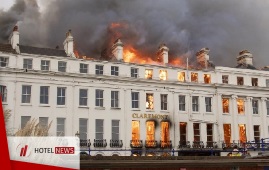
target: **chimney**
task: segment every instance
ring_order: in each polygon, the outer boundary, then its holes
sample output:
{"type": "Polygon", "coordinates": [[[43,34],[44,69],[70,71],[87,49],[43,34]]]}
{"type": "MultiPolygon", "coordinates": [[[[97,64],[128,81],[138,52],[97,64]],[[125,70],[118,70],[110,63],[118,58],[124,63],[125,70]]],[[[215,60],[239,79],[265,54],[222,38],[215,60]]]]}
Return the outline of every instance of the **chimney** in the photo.
{"type": "Polygon", "coordinates": [[[208,66],[209,62],[209,55],[208,55],[210,50],[208,49],[210,48],[203,48],[198,52],[196,53],[197,61],[201,66],[207,69],[209,65],[208,66]]]}
{"type": "Polygon", "coordinates": [[[120,39],[117,39],[112,46],[112,53],[114,56],[118,61],[122,61],[123,59],[123,46],[124,46],[120,39]]]}
{"type": "Polygon", "coordinates": [[[164,65],[168,64],[168,54],[169,48],[164,44],[160,45],[160,46],[157,53],[158,59],[160,59],[163,63],[164,65]]]}
{"type": "Polygon", "coordinates": [[[66,34],[66,38],[63,44],[64,45],[64,49],[67,55],[67,56],[74,57],[75,57],[74,50],[74,41],[73,37],[71,33],[71,30],[69,30],[66,34]]]}
{"type": "Polygon", "coordinates": [[[18,26],[16,26],[18,25],[14,26],[13,30],[9,38],[9,43],[11,44],[12,48],[16,50],[18,53],[19,48],[18,50],[19,38],[18,26]]]}
{"type": "Polygon", "coordinates": [[[253,65],[253,57],[251,53],[247,50],[242,50],[244,51],[239,52],[239,56],[237,56],[237,64],[240,65],[238,64],[249,65],[253,65]]]}

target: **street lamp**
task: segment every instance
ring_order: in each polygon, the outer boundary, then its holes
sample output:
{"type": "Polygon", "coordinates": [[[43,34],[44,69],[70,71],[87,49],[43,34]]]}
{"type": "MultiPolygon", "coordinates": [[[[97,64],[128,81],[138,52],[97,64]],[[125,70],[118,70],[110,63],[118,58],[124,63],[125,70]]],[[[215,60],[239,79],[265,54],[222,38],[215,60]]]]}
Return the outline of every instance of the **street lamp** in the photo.
{"type": "Polygon", "coordinates": [[[80,136],[79,132],[77,131],[75,134],[75,136],[79,138],[80,136]]]}

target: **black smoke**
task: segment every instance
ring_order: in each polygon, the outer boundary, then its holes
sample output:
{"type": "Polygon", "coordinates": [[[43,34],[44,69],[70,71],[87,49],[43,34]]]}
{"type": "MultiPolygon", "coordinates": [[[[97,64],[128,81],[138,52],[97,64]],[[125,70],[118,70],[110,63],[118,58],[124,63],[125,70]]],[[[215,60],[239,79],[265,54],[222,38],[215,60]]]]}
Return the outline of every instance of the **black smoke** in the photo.
{"type": "Polygon", "coordinates": [[[95,58],[99,58],[104,50],[109,48],[111,42],[119,36],[126,45],[130,44],[144,55],[154,58],[158,47],[161,43],[166,43],[170,50],[169,56],[174,57],[187,56],[194,57],[195,52],[206,46],[210,49],[210,58],[216,65],[231,66],[235,66],[237,53],[245,48],[251,51],[254,57],[254,64],[257,66],[269,65],[268,53],[269,35],[267,32],[269,29],[268,19],[269,21],[269,1],[265,0],[254,1],[252,0],[236,1],[232,0],[205,0],[201,1],[193,0],[92,0],[58,0],[43,2],[41,11],[36,1],[32,0],[16,0],[13,6],[7,11],[0,11],[0,42],[6,42],[11,31],[14,25],[18,23],[19,27],[21,44],[54,48],[57,44],[61,47],[64,40],[66,31],[71,28],[75,41],[76,47],[82,55],[90,56],[95,58]],[[117,29],[121,33],[115,34],[110,27],[112,23],[122,23],[126,25],[117,29]]]}

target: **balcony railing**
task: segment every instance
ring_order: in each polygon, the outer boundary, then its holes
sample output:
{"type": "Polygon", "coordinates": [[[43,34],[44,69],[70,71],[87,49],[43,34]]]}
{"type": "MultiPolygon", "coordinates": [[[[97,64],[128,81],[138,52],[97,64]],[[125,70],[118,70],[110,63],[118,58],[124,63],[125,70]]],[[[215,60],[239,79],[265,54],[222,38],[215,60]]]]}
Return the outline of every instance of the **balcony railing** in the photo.
{"type": "Polygon", "coordinates": [[[94,147],[106,147],[107,145],[106,139],[94,139],[94,145],[93,143],[94,147]]]}
{"type": "Polygon", "coordinates": [[[88,140],[86,140],[80,139],[80,147],[90,147],[91,145],[90,139],[88,140]]]}
{"type": "Polygon", "coordinates": [[[133,148],[142,148],[143,147],[143,143],[142,140],[130,140],[130,147],[133,148]]]}
{"type": "Polygon", "coordinates": [[[203,141],[193,141],[192,149],[193,148],[204,148],[204,144],[203,141]]]}
{"type": "Polygon", "coordinates": [[[123,144],[122,140],[110,140],[110,147],[119,148],[120,148],[124,145],[123,144]]]}
{"type": "Polygon", "coordinates": [[[191,141],[179,141],[178,149],[179,148],[190,148],[191,147],[190,142],[191,141]]]}
{"type": "Polygon", "coordinates": [[[160,143],[160,147],[163,148],[172,148],[172,141],[171,140],[169,141],[162,141],[161,139],[160,143]]]}
{"type": "Polygon", "coordinates": [[[145,147],[148,148],[157,148],[158,146],[158,144],[156,140],[145,140],[145,147]]]}
{"type": "Polygon", "coordinates": [[[245,146],[245,142],[241,142],[241,141],[234,140],[232,143],[224,141],[222,143],[222,148],[225,149],[230,149],[236,147],[240,148],[244,148],[245,146]]]}
{"type": "Polygon", "coordinates": [[[207,141],[206,144],[206,148],[218,148],[217,142],[211,141],[207,141]]]}

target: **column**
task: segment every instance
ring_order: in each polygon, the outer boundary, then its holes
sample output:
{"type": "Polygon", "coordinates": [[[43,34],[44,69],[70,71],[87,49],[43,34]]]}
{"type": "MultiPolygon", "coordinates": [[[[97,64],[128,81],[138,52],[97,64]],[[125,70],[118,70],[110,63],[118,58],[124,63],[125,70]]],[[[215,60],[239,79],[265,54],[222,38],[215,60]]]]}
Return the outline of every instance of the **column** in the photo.
{"type": "Polygon", "coordinates": [[[216,97],[217,98],[216,101],[217,101],[215,105],[214,110],[216,110],[216,127],[213,128],[213,136],[214,134],[213,139],[214,141],[218,142],[219,145],[220,143],[220,142],[224,140],[223,122],[223,115],[222,111],[223,113],[222,107],[223,109],[222,102],[222,94],[217,94],[216,97]]]}
{"type": "Polygon", "coordinates": [[[232,140],[238,141],[239,139],[238,123],[238,118],[237,120],[238,113],[237,104],[237,100],[238,96],[234,95],[232,95],[232,112],[230,114],[232,115],[233,121],[231,126],[231,130],[232,142],[234,141],[232,140]]]}
{"type": "Polygon", "coordinates": [[[252,104],[252,99],[254,98],[250,97],[247,97],[246,99],[245,112],[246,116],[247,114],[247,124],[246,126],[247,130],[246,134],[247,136],[247,140],[250,141],[254,140],[253,121],[252,123],[253,114],[252,109],[253,111],[252,104]]]}
{"type": "Polygon", "coordinates": [[[267,132],[268,127],[267,123],[266,119],[267,121],[267,106],[265,105],[267,105],[266,101],[267,103],[267,98],[261,98],[261,105],[260,103],[261,109],[260,107],[259,112],[261,116],[262,121],[261,119],[260,134],[260,138],[266,138],[268,137],[267,132]]]}

